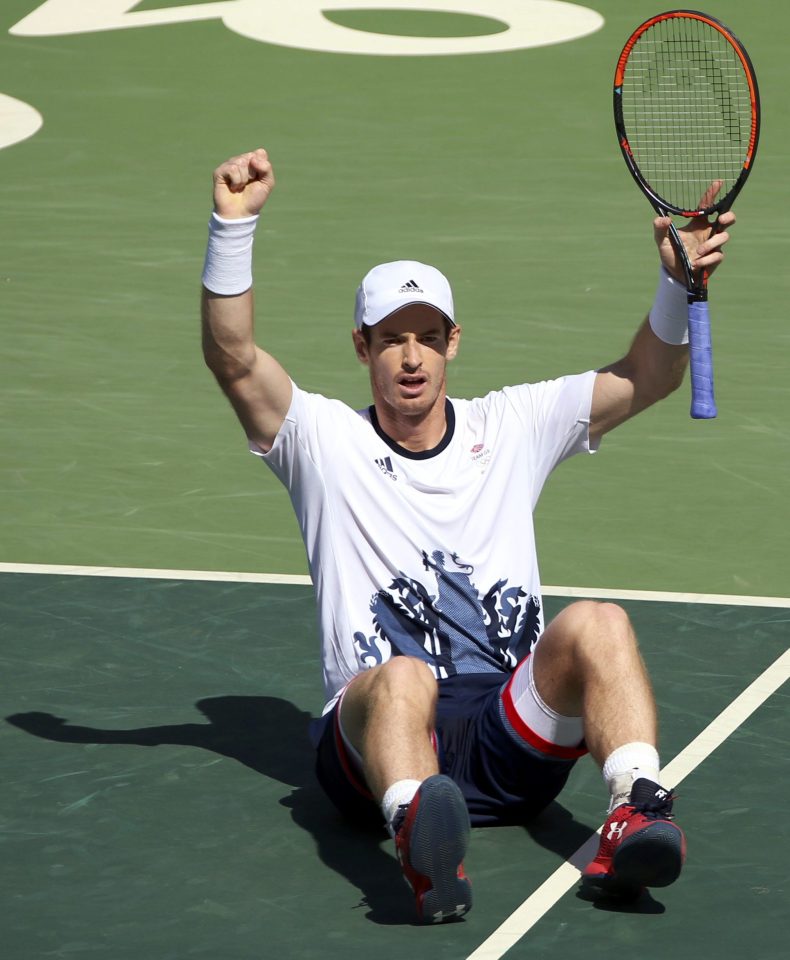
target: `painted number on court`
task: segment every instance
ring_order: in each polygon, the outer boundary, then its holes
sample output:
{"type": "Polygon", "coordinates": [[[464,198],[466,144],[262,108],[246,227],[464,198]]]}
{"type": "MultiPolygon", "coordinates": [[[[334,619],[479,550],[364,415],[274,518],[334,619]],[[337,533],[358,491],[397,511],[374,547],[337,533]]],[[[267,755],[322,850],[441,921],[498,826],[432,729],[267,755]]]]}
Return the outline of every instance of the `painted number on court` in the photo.
{"type": "Polygon", "coordinates": [[[20,36],[50,36],[219,19],[232,31],[261,42],[325,52],[390,56],[449,55],[505,51],[565,42],[587,35],[603,26],[603,18],[595,11],[578,4],[556,0],[392,0],[388,3],[366,0],[226,0],[135,11],[137,3],[126,0],[47,0],[12,27],[9,33],[20,36]],[[392,9],[467,14],[500,20],[505,28],[499,33],[458,37],[397,36],[353,29],[331,22],[323,12],[356,10],[374,11],[392,9]]]}
{"type": "Polygon", "coordinates": [[[43,119],[40,113],[33,107],[25,102],[0,93],[0,149],[7,147],[24,140],[36,133],[43,123],[43,119]]]}
{"type": "MultiPolygon", "coordinates": [[[[365,0],[225,0],[135,11],[137,3],[126,0],[47,0],[9,29],[13,36],[53,36],[220,19],[227,28],[252,40],[284,46],[332,53],[389,56],[451,55],[507,51],[570,41],[598,30],[605,21],[596,11],[577,4],[555,0],[392,0],[388,3],[365,0]],[[400,36],[354,29],[334,23],[323,14],[336,11],[391,9],[473,15],[501,21],[503,29],[498,33],[457,37],[400,36]]],[[[0,93],[0,149],[32,136],[43,125],[41,115],[30,105],[0,93]]]]}

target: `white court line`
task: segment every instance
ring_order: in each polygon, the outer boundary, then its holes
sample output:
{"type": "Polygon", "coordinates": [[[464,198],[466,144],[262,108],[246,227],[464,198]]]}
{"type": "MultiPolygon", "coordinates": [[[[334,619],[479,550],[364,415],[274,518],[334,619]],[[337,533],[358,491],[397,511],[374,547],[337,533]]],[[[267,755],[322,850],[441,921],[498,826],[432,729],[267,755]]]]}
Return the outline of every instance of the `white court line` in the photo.
{"type": "Polygon", "coordinates": [[[685,593],[636,590],[554,586],[542,586],[543,595],[577,598],[616,600],[631,600],[722,605],[757,606],[790,608],[790,598],[742,595],[685,593]]]}
{"type": "MultiPolygon", "coordinates": [[[[688,745],[662,770],[662,781],[674,787],[693,771],[743,723],[746,719],[790,678],[790,649],[785,652],[728,706],[688,745]]],[[[514,911],[466,960],[498,960],[522,938],[531,928],[579,879],[579,871],[595,856],[600,828],[589,839],[514,911]]]]}
{"type": "MultiPolygon", "coordinates": [[[[47,574],[125,578],[168,579],[198,581],[311,585],[310,576],[239,572],[166,569],[11,563],[0,563],[0,573],[47,574]]],[[[558,586],[542,586],[543,595],[550,596],[614,600],[632,600],[786,608],[790,608],[790,598],[741,595],[686,593],[558,586]]]]}
{"type": "Polygon", "coordinates": [[[282,584],[308,585],[312,583],[310,577],[302,575],[266,574],[238,572],[142,568],[106,567],[67,565],[0,563],[0,573],[49,574],[97,577],[155,579],[168,579],[194,581],[282,584]]]}

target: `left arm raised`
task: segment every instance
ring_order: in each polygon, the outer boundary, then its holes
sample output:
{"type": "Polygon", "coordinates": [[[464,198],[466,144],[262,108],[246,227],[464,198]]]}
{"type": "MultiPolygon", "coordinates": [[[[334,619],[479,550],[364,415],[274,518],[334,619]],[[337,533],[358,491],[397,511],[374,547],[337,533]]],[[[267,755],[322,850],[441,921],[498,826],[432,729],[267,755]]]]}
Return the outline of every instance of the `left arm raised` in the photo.
{"type": "MultiPolygon", "coordinates": [[[[647,318],[639,329],[627,354],[619,360],[599,370],[594,387],[590,426],[590,440],[595,443],[607,432],[671,393],[681,384],[688,361],[688,347],[665,342],[657,336],[647,318]]],[[[735,223],[734,213],[721,214],[714,233],[706,218],[693,219],[679,231],[690,257],[694,270],[706,270],[710,274],[721,262],[724,256],[722,248],[729,238],[727,229],[735,223]]],[[[670,218],[658,217],[653,221],[654,235],[664,269],[685,287],[684,272],[669,238],[670,218]]]]}

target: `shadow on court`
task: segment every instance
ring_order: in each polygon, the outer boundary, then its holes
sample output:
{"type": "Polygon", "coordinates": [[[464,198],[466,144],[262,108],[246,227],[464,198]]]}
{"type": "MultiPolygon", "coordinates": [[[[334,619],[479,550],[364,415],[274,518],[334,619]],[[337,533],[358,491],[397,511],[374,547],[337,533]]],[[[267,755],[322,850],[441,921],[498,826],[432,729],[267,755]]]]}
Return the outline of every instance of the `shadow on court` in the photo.
{"type": "Polygon", "coordinates": [[[411,903],[396,861],[379,846],[386,834],[373,829],[363,830],[345,823],[326,798],[313,776],[313,750],[308,737],[309,714],[284,699],[261,696],[219,696],[200,700],[195,704],[209,722],[162,725],[125,730],[115,730],[69,724],[66,720],[43,712],[19,713],[6,718],[8,723],[32,735],[55,742],[106,745],[128,745],[148,747],[171,745],[198,747],[237,761],[257,772],[293,788],[279,803],[289,809],[294,822],[314,838],[320,859],[361,891],[360,908],[367,908],[369,920],[385,924],[409,922],[412,918],[411,903]],[[402,887],[404,898],[391,896],[402,887]]]}
{"type": "MultiPolygon", "coordinates": [[[[313,774],[314,752],[308,737],[309,714],[285,699],[263,696],[219,696],[199,700],[196,705],[209,723],[171,724],[122,730],[73,725],[64,719],[45,712],[17,713],[6,718],[8,723],[36,737],[62,743],[153,747],[169,745],[197,747],[233,759],[261,774],[294,788],[278,801],[289,810],[294,823],[313,837],[320,860],[362,892],[359,907],[370,921],[385,925],[413,923],[413,904],[395,859],[388,850],[390,840],[382,829],[356,826],[344,820],[324,795],[313,774]]],[[[567,809],[555,802],[525,828],[533,841],[565,860],[589,838],[592,829],[577,821],[567,809]]]]}

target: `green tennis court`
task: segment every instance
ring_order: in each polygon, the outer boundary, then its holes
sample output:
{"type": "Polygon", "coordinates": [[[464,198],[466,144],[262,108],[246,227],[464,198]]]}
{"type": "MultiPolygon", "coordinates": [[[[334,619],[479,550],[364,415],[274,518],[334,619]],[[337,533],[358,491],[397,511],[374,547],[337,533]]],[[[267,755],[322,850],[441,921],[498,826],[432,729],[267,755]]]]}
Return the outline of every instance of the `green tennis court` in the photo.
{"type": "MultiPolygon", "coordinates": [[[[322,707],[314,614],[302,546],[286,495],[249,454],[238,426],[203,365],[198,342],[197,300],[213,167],[235,151],[265,144],[279,177],[256,242],[258,335],[302,386],[363,405],[369,386],[349,343],[354,289],[372,262],[403,257],[437,263],[453,282],[465,342],[451,372],[452,393],[470,397],[502,385],[599,366],[621,355],[652,297],[656,274],[648,208],[623,167],[610,118],[614,58],[631,29],[659,9],[643,3],[592,2],[602,24],[551,2],[398,3],[398,12],[360,3],[205,3],[6,0],[0,13],[0,285],[3,509],[0,518],[3,690],[4,954],[13,960],[43,957],[339,956],[354,949],[389,956],[498,957],[489,939],[603,820],[601,783],[591,763],[580,764],[560,802],[535,829],[475,830],[468,862],[477,904],[466,922],[426,931],[412,926],[409,896],[387,844],[337,822],[313,782],[304,724],[322,707]],[[504,45],[508,23],[540,6],[552,30],[583,31],[574,39],[474,53],[394,55],[380,51],[386,41],[504,45]],[[328,52],[330,23],[366,52],[328,52]]],[[[785,536],[790,498],[786,236],[780,202],[790,141],[785,44],[790,15],[783,6],[718,1],[707,10],[730,25],[748,47],[760,78],[764,125],[755,171],[736,206],[739,220],[724,266],[711,283],[719,419],[691,422],[686,388],[605,440],[600,455],[562,465],[543,495],[537,517],[542,573],[556,611],[569,595],[621,595],[639,630],[663,712],[663,761],[675,758],[787,650],[789,575],[785,536]]],[[[604,912],[566,892],[505,950],[509,958],[594,955],[615,946],[652,956],[782,955],[788,834],[781,801],[787,765],[787,693],[771,692],[681,781],[678,812],[691,849],[684,878],[641,913],[604,912]]]]}

